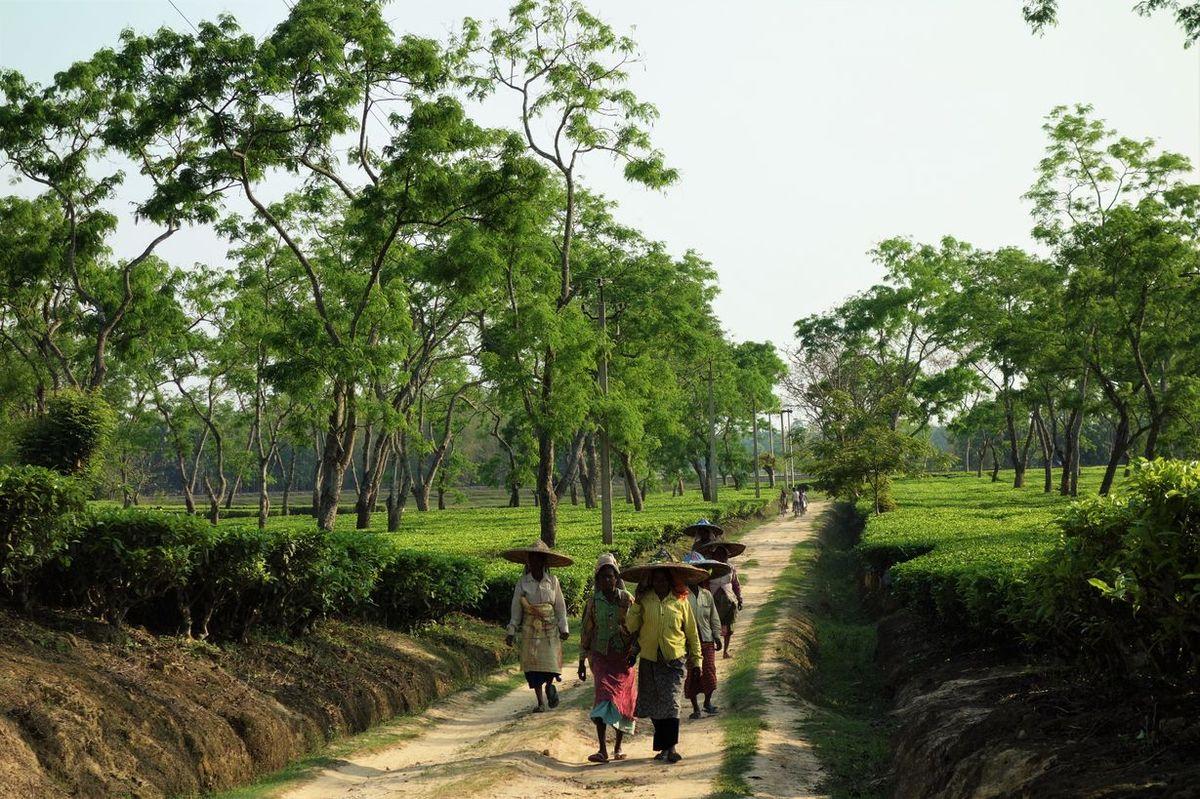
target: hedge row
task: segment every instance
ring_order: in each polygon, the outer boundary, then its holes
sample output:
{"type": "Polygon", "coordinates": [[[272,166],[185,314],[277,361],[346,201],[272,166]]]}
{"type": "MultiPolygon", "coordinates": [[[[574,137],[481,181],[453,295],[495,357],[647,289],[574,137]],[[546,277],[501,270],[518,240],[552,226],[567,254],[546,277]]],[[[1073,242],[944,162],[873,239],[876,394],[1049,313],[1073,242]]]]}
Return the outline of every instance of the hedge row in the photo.
{"type": "Polygon", "coordinates": [[[869,520],[859,549],[864,560],[902,601],[936,615],[948,625],[978,633],[1017,637],[1123,673],[1142,673],[1170,679],[1200,671],[1200,463],[1160,460],[1138,464],[1113,497],[1084,499],[1074,503],[1038,492],[966,479],[913,481],[897,484],[902,509],[869,520]]]}
{"type": "MultiPolygon", "coordinates": [[[[328,615],[359,616],[405,629],[456,610],[505,621],[520,568],[494,557],[499,549],[536,537],[530,512],[518,515],[478,510],[419,515],[448,526],[435,536],[350,529],[342,524],[333,532],[316,531],[311,519],[279,520],[262,530],[244,521],[228,521],[214,527],[202,518],[167,510],[96,508],[87,511],[72,479],[35,467],[0,468],[0,581],[12,594],[34,593],[43,603],[86,609],[118,624],[133,620],[157,630],[217,638],[242,638],[259,626],[300,634],[328,615]],[[499,535],[505,523],[513,528],[499,535]]],[[[598,551],[608,549],[627,562],[674,538],[694,518],[691,504],[683,502],[645,513],[618,526],[615,545],[604,547],[593,530],[584,537],[579,524],[568,524],[560,546],[576,557],[575,567],[557,571],[570,608],[578,609],[598,551]]],[[[727,518],[752,514],[763,506],[760,501],[734,497],[707,509],[711,517],[727,518]]]]}

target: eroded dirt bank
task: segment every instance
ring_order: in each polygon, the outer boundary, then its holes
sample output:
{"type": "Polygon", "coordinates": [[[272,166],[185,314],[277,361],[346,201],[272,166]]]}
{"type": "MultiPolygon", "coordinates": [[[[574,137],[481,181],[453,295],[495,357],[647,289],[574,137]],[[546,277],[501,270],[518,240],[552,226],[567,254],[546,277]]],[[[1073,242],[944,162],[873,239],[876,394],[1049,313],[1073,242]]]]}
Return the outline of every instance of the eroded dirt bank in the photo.
{"type": "Polygon", "coordinates": [[[420,709],[469,679],[496,668],[508,654],[499,629],[460,616],[415,637],[372,626],[328,621],[300,642],[263,641],[217,647],[134,631],[122,632],[83,618],[55,614],[29,618],[0,610],[0,797],[151,797],[186,796],[234,786],[281,767],[335,737],[361,731],[401,713],[420,709]]]}
{"type": "Polygon", "coordinates": [[[1069,667],[1002,650],[969,647],[936,634],[928,620],[902,610],[879,623],[879,658],[894,705],[895,730],[891,768],[894,794],[898,799],[980,797],[1077,797],[1087,799],[1126,797],[1200,797],[1200,698],[1194,693],[1155,691],[1111,685],[1085,677],[1069,667]]]}

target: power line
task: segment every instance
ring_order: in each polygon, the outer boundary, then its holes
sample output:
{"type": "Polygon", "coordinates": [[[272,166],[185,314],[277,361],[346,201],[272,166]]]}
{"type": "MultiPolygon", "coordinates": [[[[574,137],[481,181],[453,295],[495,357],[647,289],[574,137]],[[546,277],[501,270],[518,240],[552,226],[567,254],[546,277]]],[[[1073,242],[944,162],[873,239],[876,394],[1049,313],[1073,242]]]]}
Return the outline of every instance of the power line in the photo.
{"type": "Polygon", "coordinates": [[[198,29],[179,8],[173,0],[168,0],[169,3],[184,20],[198,35],[199,31],[198,29]]]}

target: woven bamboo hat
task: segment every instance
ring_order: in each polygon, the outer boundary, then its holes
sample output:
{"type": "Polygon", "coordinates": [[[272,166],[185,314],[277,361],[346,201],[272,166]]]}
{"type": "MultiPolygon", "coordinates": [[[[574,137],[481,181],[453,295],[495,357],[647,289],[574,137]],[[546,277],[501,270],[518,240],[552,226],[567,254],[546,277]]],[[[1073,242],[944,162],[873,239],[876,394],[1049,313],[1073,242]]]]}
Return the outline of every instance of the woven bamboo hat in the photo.
{"type": "Polygon", "coordinates": [[[741,543],[721,540],[713,540],[697,546],[697,550],[701,554],[710,558],[717,548],[725,548],[728,557],[735,557],[744,553],[746,549],[745,545],[741,543]]]}
{"type": "Polygon", "coordinates": [[[536,543],[530,546],[513,548],[500,552],[500,557],[515,563],[527,564],[530,555],[535,554],[544,556],[547,567],[565,567],[573,564],[573,559],[548,547],[540,538],[536,543]]]}
{"type": "Polygon", "coordinates": [[[666,569],[686,584],[692,584],[708,580],[709,576],[707,571],[674,559],[666,550],[660,550],[650,562],[625,568],[620,574],[622,579],[630,582],[639,583],[650,578],[656,569],[666,569]]]}
{"type": "Polygon", "coordinates": [[[683,534],[697,537],[702,534],[707,534],[715,537],[719,537],[723,535],[723,528],[711,522],[705,518],[701,518],[695,523],[684,528],[683,534]]]}
{"type": "Polygon", "coordinates": [[[729,564],[719,561],[709,559],[694,551],[684,554],[684,562],[692,566],[703,569],[709,572],[711,578],[718,578],[731,574],[732,568],[729,564]]]}

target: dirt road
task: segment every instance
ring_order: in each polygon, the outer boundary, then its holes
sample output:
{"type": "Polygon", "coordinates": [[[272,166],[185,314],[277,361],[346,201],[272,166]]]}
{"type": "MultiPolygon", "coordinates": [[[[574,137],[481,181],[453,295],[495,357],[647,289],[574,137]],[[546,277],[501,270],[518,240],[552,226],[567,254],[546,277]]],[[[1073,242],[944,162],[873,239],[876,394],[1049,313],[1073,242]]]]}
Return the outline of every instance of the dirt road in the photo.
{"type": "MultiPolygon", "coordinates": [[[[428,711],[419,734],[402,744],[345,760],[284,795],[288,799],[347,799],[500,797],[504,799],[591,797],[694,799],[708,795],[724,754],[724,735],[716,716],[694,721],[683,718],[680,746],[684,761],[670,766],[650,759],[649,724],[639,721],[639,733],[625,744],[630,760],[602,765],[589,764],[585,758],[595,751],[595,731],[586,713],[593,696],[591,683],[579,683],[572,664],[565,664],[559,709],[543,714],[531,714],[532,694],[524,685],[489,701],[480,691],[464,692],[428,711]]],[[[814,796],[819,768],[810,748],[796,736],[799,710],[770,677],[779,666],[771,640],[759,670],[768,699],[756,760],[748,776],[758,796],[794,799],[814,796]]],[[[816,503],[802,519],[781,518],[760,524],[741,538],[748,548],[740,569],[745,605],[737,626],[746,631],[799,542],[812,535],[812,522],[823,509],[816,503]]],[[[722,676],[733,661],[717,658],[722,676]]],[[[714,701],[721,705],[720,684],[714,701]]]]}

